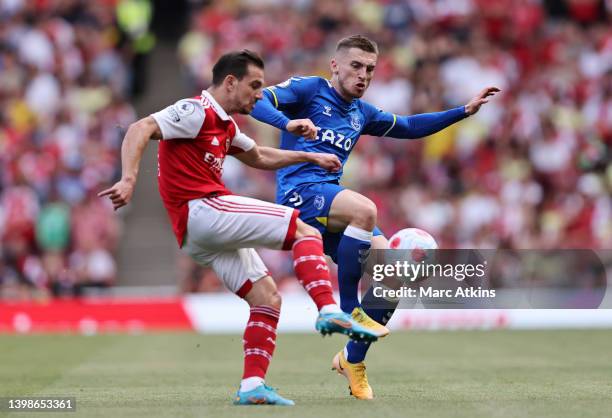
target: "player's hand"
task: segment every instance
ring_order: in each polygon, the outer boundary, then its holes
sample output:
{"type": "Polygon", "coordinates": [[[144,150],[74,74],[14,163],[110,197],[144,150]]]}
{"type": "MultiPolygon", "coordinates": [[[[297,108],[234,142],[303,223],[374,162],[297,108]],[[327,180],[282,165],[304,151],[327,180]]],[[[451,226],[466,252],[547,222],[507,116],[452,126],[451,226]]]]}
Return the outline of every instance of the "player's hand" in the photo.
{"type": "Polygon", "coordinates": [[[112,201],[114,210],[126,205],[130,201],[133,194],[134,188],[134,181],[122,179],[111,187],[98,193],[98,197],[108,196],[111,201],[112,201]]]}
{"type": "Polygon", "coordinates": [[[309,119],[297,119],[287,122],[286,130],[294,135],[303,137],[306,139],[315,140],[317,133],[317,129],[313,122],[309,119]]]}
{"type": "Polygon", "coordinates": [[[337,156],[333,154],[321,153],[309,153],[312,159],[312,162],[327,170],[331,172],[338,172],[342,167],[341,163],[337,156]]]}
{"type": "Polygon", "coordinates": [[[468,115],[472,115],[478,112],[481,106],[489,101],[488,97],[493,96],[497,93],[501,91],[498,87],[488,87],[484,89],[465,106],[465,110],[468,115]]]}

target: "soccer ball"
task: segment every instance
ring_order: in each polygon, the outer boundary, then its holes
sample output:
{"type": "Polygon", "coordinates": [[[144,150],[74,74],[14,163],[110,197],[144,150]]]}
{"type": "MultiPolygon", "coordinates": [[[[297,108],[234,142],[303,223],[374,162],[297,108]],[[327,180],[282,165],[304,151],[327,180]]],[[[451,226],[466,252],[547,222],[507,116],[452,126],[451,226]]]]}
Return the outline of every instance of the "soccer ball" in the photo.
{"type": "Polygon", "coordinates": [[[436,250],[438,248],[438,244],[430,234],[423,230],[416,228],[406,228],[395,233],[389,240],[390,249],[403,250],[409,251],[409,258],[414,262],[419,262],[424,261],[428,262],[432,261],[432,250],[436,250]]]}

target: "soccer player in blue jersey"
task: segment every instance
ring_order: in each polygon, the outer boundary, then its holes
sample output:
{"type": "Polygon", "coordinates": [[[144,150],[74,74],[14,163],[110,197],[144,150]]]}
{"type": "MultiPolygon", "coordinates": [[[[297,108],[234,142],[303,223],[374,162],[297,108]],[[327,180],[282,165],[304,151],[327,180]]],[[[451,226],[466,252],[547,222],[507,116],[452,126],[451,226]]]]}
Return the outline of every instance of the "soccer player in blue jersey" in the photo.
{"type": "MultiPolygon", "coordinates": [[[[332,79],[328,80],[318,77],[293,77],[283,83],[264,90],[264,98],[257,102],[251,116],[282,130],[280,148],[290,150],[334,153],[344,165],[361,134],[377,136],[409,139],[425,137],[441,130],[477,112],[499,88],[487,87],[465,105],[442,112],[405,116],[385,112],[360,99],[367,89],[374,74],[378,53],[377,45],[366,37],[355,35],[340,40],[331,61],[332,79]]],[[[300,209],[300,218],[309,224],[318,228],[324,237],[325,252],[338,264],[339,287],[342,311],[351,313],[354,319],[377,332],[379,338],[389,333],[385,326],[397,305],[391,302],[383,309],[368,309],[368,299],[374,300],[370,290],[359,302],[358,285],[361,275],[361,262],[371,249],[389,249],[388,241],[376,226],[377,209],[374,203],[365,196],[345,188],[338,183],[343,171],[330,173],[311,163],[301,163],[277,170],[277,202],[300,209]]],[[[349,342],[334,358],[333,367],[348,379],[351,394],[360,399],[372,399],[373,392],[366,378],[364,359],[370,344],[349,342]]]]}

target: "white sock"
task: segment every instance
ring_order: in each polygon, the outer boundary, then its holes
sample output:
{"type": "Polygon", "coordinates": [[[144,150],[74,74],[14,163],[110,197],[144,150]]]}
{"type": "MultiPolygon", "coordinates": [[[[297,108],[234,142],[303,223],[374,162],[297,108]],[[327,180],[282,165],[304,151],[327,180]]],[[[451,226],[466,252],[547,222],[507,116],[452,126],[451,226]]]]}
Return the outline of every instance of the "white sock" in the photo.
{"type": "Polygon", "coordinates": [[[338,305],[336,304],[328,304],[330,305],[325,305],[321,308],[320,312],[321,314],[334,313],[341,313],[342,311],[338,305]]]}
{"type": "Polygon", "coordinates": [[[242,379],[240,385],[240,392],[247,392],[252,390],[264,384],[264,379],[260,377],[254,376],[255,377],[251,377],[244,379],[242,379]]]}
{"type": "Polygon", "coordinates": [[[345,235],[362,241],[371,242],[373,235],[373,231],[367,231],[363,229],[350,225],[348,225],[345,229],[343,233],[345,235]]]}

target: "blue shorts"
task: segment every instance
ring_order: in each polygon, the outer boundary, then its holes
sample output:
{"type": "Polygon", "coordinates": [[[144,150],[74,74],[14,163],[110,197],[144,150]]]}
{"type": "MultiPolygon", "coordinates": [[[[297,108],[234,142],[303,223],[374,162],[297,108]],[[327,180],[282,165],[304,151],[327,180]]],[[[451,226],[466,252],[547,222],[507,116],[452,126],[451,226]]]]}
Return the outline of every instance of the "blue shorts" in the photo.
{"type": "MultiPolygon", "coordinates": [[[[306,223],[318,229],[322,233],[325,254],[329,255],[335,263],[337,255],[337,248],[343,232],[327,232],[327,220],[332,202],[336,195],[345,189],[342,185],[330,182],[326,183],[308,183],[300,185],[293,189],[282,198],[277,203],[300,210],[299,218],[306,223]]],[[[378,227],[374,227],[373,236],[384,235],[378,227]]]]}

